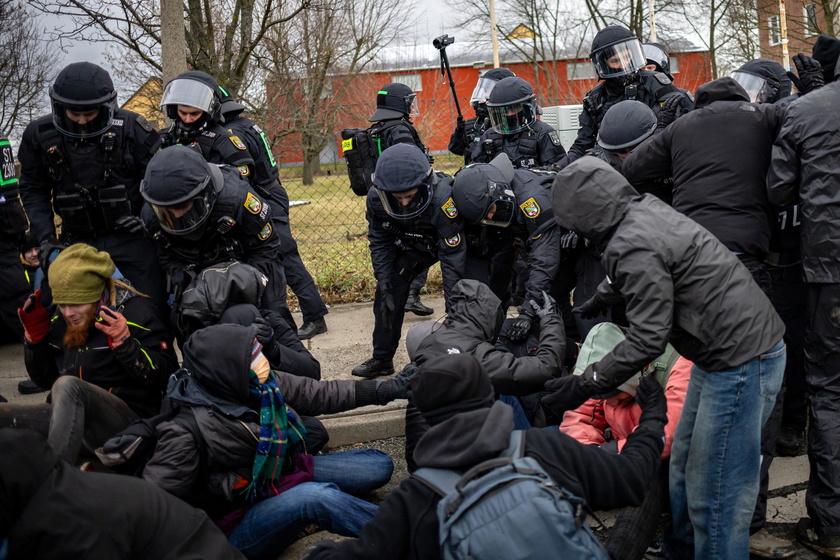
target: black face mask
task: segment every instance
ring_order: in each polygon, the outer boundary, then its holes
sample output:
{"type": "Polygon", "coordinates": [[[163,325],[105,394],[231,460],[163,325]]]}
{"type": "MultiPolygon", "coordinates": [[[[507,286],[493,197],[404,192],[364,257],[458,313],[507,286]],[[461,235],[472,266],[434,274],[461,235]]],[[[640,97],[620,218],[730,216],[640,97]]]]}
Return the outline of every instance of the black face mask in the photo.
{"type": "Polygon", "coordinates": [[[179,120],[175,124],[173,129],[176,142],[180,144],[188,144],[194,142],[200,132],[208,127],[210,120],[206,112],[201,115],[201,117],[189,124],[179,120]]]}

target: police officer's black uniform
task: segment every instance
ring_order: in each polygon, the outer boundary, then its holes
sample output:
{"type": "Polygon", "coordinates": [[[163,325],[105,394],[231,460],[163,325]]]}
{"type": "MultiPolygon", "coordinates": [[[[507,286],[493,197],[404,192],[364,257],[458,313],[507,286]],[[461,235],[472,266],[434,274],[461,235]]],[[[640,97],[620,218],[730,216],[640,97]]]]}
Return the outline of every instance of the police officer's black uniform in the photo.
{"type": "Polygon", "coordinates": [[[373,334],[373,363],[366,362],[354,370],[354,376],[375,377],[393,372],[392,358],[398,346],[405,305],[412,280],[422,271],[436,262],[440,261],[445,297],[449,296],[456,282],[462,278],[466,260],[466,244],[463,240],[463,225],[452,197],[452,179],[444,174],[432,172],[425,154],[414,145],[398,144],[384,151],[376,166],[376,186],[368,193],[366,215],[369,225],[368,234],[373,268],[377,283],[374,302],[375,328],[373,334]],[[396,208],[388,193],[399,193],[421,185],[411,205],[396,208]],[[394,309],[385,309],[387,303],[391,303],[394,309]],[[382,198],[390,201],[387,207],[382,198]],[[403,210],[410,213],[400,215],[403,210]]]}
{"type": "Polygon", "coordinates": [[[30,123],[24,131],[18,155],[21,166],[20,191],[32,230],[44,248],[45,242],[56,237],[53,211],[61,218],[61,242],[65,244],[83,242],[109,253],[120,271],[139,291],[148,295],[160,306],[164,305],[163,278],[156,264],[155,247],[140,235],[119,230],[115,222],[126,216],[138,216],[142,206],[139,185],[148,163],[159,144],[159,135],[141,115],[121,109],[115,110],[116,94],[107,72],[93,63],[72,63],[60,73],[51,91],[54,115],[42,117],[30,123]],[[64,112],[68,109],[88,109],[95,106],[101,128],[88,135],[82,126],[78,133],[64,112]]]}
{"type": "Polygon", "coordinates": [[[478,141],[472,146],[471,163],[487,163],[500,153],[506,153],[517,168],[526,168],[544,166],[557,162],[566,155],[558,133],[549,125],[538,120],[530,124],[527,129],[515,134],[502,134],[493,128],[484,131],[478,141]]]}
{"type": "Polygon", "coordinates": [[[307,338],[325,332],[327,328],[323,318],[329,312],[312,278],[300,256],[297,245],[290,228],[288,194],[279,179],[278,167],[264,134],[256,123],[240,114],[244,110],[243,106],[235,102],[223,91],[222,109],[225,120],[224,126],[228,132],[244,142],[254,162],[251,178],[252,184],[267,201],[271,205],[276,234],[280,236],[280,243],[286,280],[298,299],[304,323],[298,330],[300,338],[307,338]]]}
{"type": "MultiPolygon", "coordinates": [[[[180,289],[173,290],[177,295],[187,286],[192,277],[208,266],[233,260],[246,263],[260,270],[268,279],[262,299],[262,308],[277,310],[286,295],[278,293],[278,277],[282,271],[279,264],[279,238],[274,231],[269,205],[251,187],[236,169],[226,166],[217,166],[204,162],[195,151],[183,146],[174,146],[160,151],[151,161],[142,188],[146,202],[142,216],[146,228],[159,247],[160,259],[169,276],[180,289]],[[208,196],[206,215],[192,225],[190,230],[165,229],[153,206],[163,207],[187,195],[191,185],[204,185],[213,190],[208,196]]],[[[188,200],[201,201],[204,191],[197,191],[188,200]]]]}
{"type": "Polygon", "coordinates": [[[23,328],[16,312],[31,291],[21,261],[21,243],[27,228],[27,221],[19,195],[19,189],[12,149],[8,139],[0,137],[0,319],[19,337],[23,337],[23,328]]]}

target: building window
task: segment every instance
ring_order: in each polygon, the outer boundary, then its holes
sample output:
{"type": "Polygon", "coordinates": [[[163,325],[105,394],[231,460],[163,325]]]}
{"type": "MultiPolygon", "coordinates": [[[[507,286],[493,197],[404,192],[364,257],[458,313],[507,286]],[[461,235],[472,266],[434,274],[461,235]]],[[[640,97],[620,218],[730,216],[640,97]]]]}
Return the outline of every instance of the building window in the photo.
{"type": "Polygon", "coordinates": [[[570,80],[597,79],[597,75],[594,67],[591,62],[587,61],[588,62],[573,62],[567,63],[567,79],[570,80]]]}
{"type": "Polygon", "coordinates": [[[807,36],[813,36],[818,34],[816,3],[803,5],[803,24],[804,34],[807,36]]]}
{"type": "Polygon", "coordinates": [[[780,18],[777,14],[768,18],[768,29],[769,45],[776,45],[781,43],[781,37],[780,18]]]}
{"type": "Polygon", "coordinates": [[[391,81],[397,83],[401,83],[411,88],[414,93],[422,91],[422,78],[420,74],[412,74],[408,75],[391,75],[391,81]]]}
{"type": "Polygon", "coordinates": [[[678,74],[679,72],[679,63],[678,58],[674,56],[669,56],[670,64],[671,74],[678,74]]]}

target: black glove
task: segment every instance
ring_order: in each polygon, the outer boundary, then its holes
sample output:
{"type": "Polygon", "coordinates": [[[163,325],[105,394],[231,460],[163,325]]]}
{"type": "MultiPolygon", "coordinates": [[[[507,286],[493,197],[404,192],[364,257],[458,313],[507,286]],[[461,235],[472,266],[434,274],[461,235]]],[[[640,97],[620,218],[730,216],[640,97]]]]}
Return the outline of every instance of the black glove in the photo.
{"type": "Polygon", "coordinates": [[[676,115],[681,105],[682,100],[680,95],[673,95],[664,101],[657,116],[657,131],[665,128],[676,120],[676,115]]]}
{"type": "Polygon", "coordinates": [[[618,440],[612,440],[598,446],[603,451],[612,455],[619,455],[618,444],[618,440]]]}
{"type": "Polygon", "coordinates": [[[118,231],[124,231],[133,234],[146,236],[147,231],[145,225],[139,216],[129,215],[121,217],[117,220],[115,230],[118,231]]]}
{"type": "Polygon", "coordinates": [[[556,312],[556,303],[553,297],[552,297],[544,291],[542,291],[543,305],[541,306],[534,300],[528,300],[537,317],[541,319],[556,312]]]}
{"type": "Polygon", "coordinates": [[[465,121],[463,117],[464,116],[459,115],[457,118],[456,125],[456,129],[459,131],[461,135],[465,135],[465,121]]]}
{"type": "Polygon", "coordinates": [[[560,246],[561,250],[570,250],[576,248],[579,242],[579,237],[576,232],[570,231],[560,236],[560,246]]]}
{"type": "Polygon", "coordinates": [[[792,80],[801,94],[805,94],[820,88],[825,85],[825,81],[824,76],[820,62],[802,53],[793,56],[793,62],[797,70],[798,79],[794,80],[791,76],[792,80]]]}
{"type": "Polygon", "coordinates": [[[261,317],[258,317],[253,320],[253,325],[258,327],[256,334],[256,339],[264,346],[269,345],[273,340],[274,333],[273,330],[265,318],[261,317]]]}
{"type": "Polygon", "coordinates": [[[50,235],[40,242],[39,256],[41,268],[46,272],[51,262],[50,256],[54,260],[58,253],[67,247],[62,243],[53,235],[50,235]]]}
{"type": "Polygon", "coordinates": [[[590,398],[582,386],[582,380],[580,376],[571,375],[567,375],[562,377],[553,379],[546,383],[544,389],[551,392],[541,397],[540,403],[561,418],[566,411],[573,410],[577,408],[590,398]]]}
{"type": "Polygon", "coordinates": [[[395,319],[394,315],[396,311],[396,307],[393,296],[388,289],[381,289],[381,297],[380,312],[384,326],[388,329],[393,329],[395,319]]]}
{"type": "Polygon", "coordinates": [[[396,399],[406,399],[411,397],[410,381],[415,372],[419,369],[415,364],[411,363],[406,366],[396,377],[383,381],[378,381],[376,388],[376,399],[379,404],[386,404],[396,399]]]}
{"type": "Polygon", "coordinates": [[[579,306],[573,309],[573,312],[579,315],[583,319],[592,319],[604,313],[609,310],[609,306],[597,294],[579,306]]]}
{"type": "Polygon", "coordinates": [[[521,313],[511,324],[508,334],[509,339],[513,342],[520,342],[526,339],[532,325],[533,320],[531,316],[525,313],[521,313]]]}
{"type": "Polygon", "coordinates": [[[667,401],[662,386],[651,376],[645,375],[641,379],[636,391],[636,401],[642,409],[642,413],[640,419],[640,424],[649,421],[655,421],[660,423],[664,426],[668,422],[667,411],[667,401]]]}

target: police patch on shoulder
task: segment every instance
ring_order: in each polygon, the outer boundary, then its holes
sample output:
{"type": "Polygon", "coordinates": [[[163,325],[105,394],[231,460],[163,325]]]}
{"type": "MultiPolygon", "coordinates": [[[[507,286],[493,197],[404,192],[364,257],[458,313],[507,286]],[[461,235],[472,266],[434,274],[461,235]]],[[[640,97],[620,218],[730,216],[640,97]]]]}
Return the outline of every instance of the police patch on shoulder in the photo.
{"type": "Polygon", "coordinates": [[[262,241],[264,241],[271,237],[273,230],[271,223],[269,222],[262,228],[258,234],[258,238],[262,241]]]}
{"type": "Polygon", "coordinates": [[[528,199],[520,205],[520,207],[524,214],[529,218],[535,218],[539,216],[541,209],[536,201],[533,197],[528,199]]]}
{"type": "Polygon", "coordinates": [[[549,137],[552,142],[555,146],[561,146],[561,141],[559,135],[556,131],[552,130],[553,131],[549,132],[549,137]]]}
{"type": "Polygon", "coordinates": [[[236,167],[242,176],[248,176],[250,172],[250,168],[246,165],[241,165],[243,166],[236,166],[236,167]]]}
{"type": "Polygon", "coordinates": [[[136,120],[137,124],[144,130],[147,132],[151,132],[153,129],[152,125],[141,115],[138,114],[136,120]]]}
{"type": "Polygon", "coordinates": [[[259,214],[262,209],[262,203],[257,196],[249,192],[248,193],[244,205],[244,206],[250,213],[255,214],[259,214]]]}
{"type": "Polygon", "coordinates": [[[242,150],[246,150],[247,148],[246,146],[238,136],[230,136],[229,138],[230,140],[237,149],[242,150]]]}
{"type": "Polygon", "coordinates": [[[441,209],[448,218],[454,218],[458,216],[458,212],[453,199],[450,197],[441,207],[441,209]]]}
{"type": "Polygon", "coordinates": [[[455,247],[459,245],[461,241],[461,237],[460,234],[456,234],[453,236],[445,239],[446,246],[455,247]]]}

